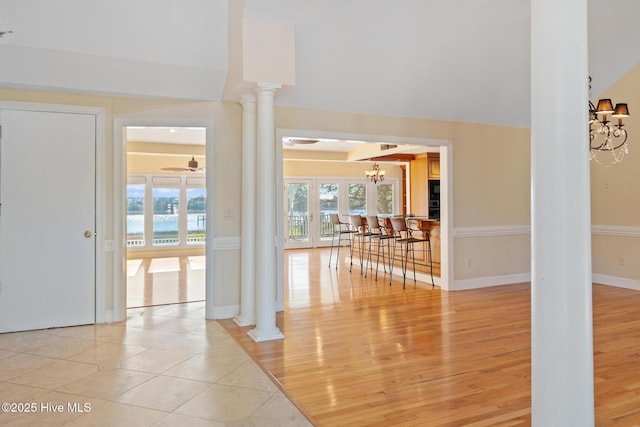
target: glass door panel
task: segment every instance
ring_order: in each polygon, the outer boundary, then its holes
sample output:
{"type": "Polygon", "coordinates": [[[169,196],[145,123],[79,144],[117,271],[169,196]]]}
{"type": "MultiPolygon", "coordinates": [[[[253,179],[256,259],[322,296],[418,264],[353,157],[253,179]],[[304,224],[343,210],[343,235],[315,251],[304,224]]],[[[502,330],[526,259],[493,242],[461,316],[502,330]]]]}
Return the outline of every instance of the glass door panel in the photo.
{"type": "Polygon", "coordinates": [[[179,218],[180,178],[154,178],[152,191],[153,201],[153,246],[173,246],[179,244],[179,218]]]}
{"type": "Polygon", "coordinates": [[[348,183],[348,203],[349,208],[348,213],[350,215],[366,215],[367,211],[367,183],[348,183]]]}
{"type": "Polygon", "coordinates": [[[312,241],[310,233],[313,216],[310,210],[310,182],[294,181],[287,181],[285,184],[285,201],[286,205],[285,209],[286,221],[285,219],[286,235],[285,248],[300,248],[312,246],[312,241]]]}
{"type": "Polygon", "coordinates": [[[339,213],[339,193],[340,187],[338,183],[321,183],[318,184],[318,213],[317,217],[319,218],[318,225],[319,229],[317,231],[318,233],[317,246],[330,244],[333,233],[333,224],[332,226],[330,215],[339,213]]]}
{"type": "Polygon", "coordinates": [[[378,215],[390,215],[390,216],[394,214],[394,184],[382,184],[378,183],[376,186],[377,198],[377,211],[378,215]]]}
{"type": "Polygon", "coordinates": [[[187,244],[192,245],[204,244],[206,237],[206,188],[187,188],[187,244]]]}
{"type": "Polygon", "coordinates": [[[129,183],[127,186],[127,247],[139,247],[145,245],[145,238],[144,234],[145,218],[144,212],[145,186],[144,182],[140,183],[129,183]]]}

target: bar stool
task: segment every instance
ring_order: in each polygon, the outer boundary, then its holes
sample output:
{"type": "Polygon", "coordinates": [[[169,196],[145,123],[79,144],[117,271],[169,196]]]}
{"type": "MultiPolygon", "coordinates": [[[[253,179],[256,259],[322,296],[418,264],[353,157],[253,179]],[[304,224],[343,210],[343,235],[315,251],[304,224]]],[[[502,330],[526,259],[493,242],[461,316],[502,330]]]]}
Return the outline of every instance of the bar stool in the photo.
{"type": "MultiPolygon", "coordinates": [[[[361,215],[350,215],[350,221],[352,228],[354,238],[358,240],[359,251],[359,255],[361,268],[361,275],[363,272],[363,264],[364,244],[365,238],[369,238],[370,234],[363,222],[361,215]]],[[[355,248],[355,239],[354,242],[352,250],[352,256],[355,248]]]]}
{"type": "MultiPolygon", "coordinates": [[[[376,263],[376,281],[378,276],[380,252],[382,253],[383,269],[386,275],[385,252],[385,242],[386,246],[387,258],[390,262],[392,257],[391,250],[391,241],[395,239],[393,228],[391,227],[391,223],[388,218],[378,217],[378,226],[380,230],[380,234],[378,238],[378,249],[376,263]]],[[[391,273],[391,262],[389,266],[389,270],[391,273]]]]}
{"type": "Polygon", "coordinates": [[[429,234],[417,229],[408,227],[406,219],[399,217],[391,218],[395,238],[394,243],[393,259],[391,263],[390,282],[391,283],[392,271],[395,259],[396,244],[400,244],[401,248],[401,263],[403,275],[403,289],[405,288],[406,282],[406,275],[409,252],[411,248],[414,274],[414,287],[416,282],[415,261],[415,244],[418,243],[426,242],[426,251],[428,254],[428,264],[430,268],[430,273],[433,287],[435,286],[434,282],[429,234]],[[413,232],[420,232],[423,237],[414,237],[413,232]]]}
{"type": "MultiPolygon", "coordinates": [[[[331,246],[329,262],[329,269],[331,264],[332,252],[334,247],[334,243],[336,236],[338,237],[337,252],[336,267],[336,271],[339,263],[339,252],[345,235],[349,243],[350,255],[350,261],[352,265],[353,250],[352,239],[353,232],[348,223],[342,222],[338,214],[330,214],[331,223],[333,228],[333,230],[331,246]]],[[[350,270],[351,272],[351,265],[350,270]]]]}
{"type": "MultiPolygon", "coordinates": [[[[367,277],[367,273],[369,269],[373,266],[371,249],[373,245],[373,241],[377,239],[378,241],[376,247],[379,247],[379,240],[382,233],[378,220],[377,216],[367,215],[365,218],[366,222],[365,225],[367,230],[369,234],[369,245],[367,259],[367,264],[365,270],[365,277],[367,277]]],[[[379,258],[379,253],[377,253],[377,257],[379,258]]],[[[376,273],[377,271],[377,265],[376,267],[376,273]]]]}

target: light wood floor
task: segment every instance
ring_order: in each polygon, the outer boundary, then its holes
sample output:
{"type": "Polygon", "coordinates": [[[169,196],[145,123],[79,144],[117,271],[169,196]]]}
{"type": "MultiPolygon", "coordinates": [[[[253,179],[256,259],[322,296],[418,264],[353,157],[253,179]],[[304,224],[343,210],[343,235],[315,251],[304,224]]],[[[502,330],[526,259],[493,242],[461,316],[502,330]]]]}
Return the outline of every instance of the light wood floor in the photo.
{"type": "MultiPolygon", "coordinates": [[[[411,281],[403,292],[401,280],[395,278],[391,288],[385,279],[363,278],[357,265],[350,274],[348,268],[328,269],[328,249],[286,251],[285,255],[286,289],[285,312],[278,315],[277,323],[286,336],[286,340],[255,343],[245,334],[251,327],[239,328],[231,321],[220,322],[263,368],[273,376],[296,405],[318,426],[377,425],[461,426],[530,425],[530,291],[528,283],[459,292],[442,292],[429,286],[414,287],[411,281]]],[[[640,292],[594,284],[594,322],[596,421],[597,426],[640,426],[640,292]]]]}

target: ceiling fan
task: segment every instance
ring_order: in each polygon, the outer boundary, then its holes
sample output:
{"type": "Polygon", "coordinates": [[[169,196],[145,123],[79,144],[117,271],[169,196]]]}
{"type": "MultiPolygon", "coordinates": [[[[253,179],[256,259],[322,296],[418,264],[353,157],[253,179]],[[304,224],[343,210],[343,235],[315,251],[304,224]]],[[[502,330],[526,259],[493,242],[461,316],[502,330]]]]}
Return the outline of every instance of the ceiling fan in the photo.
{"type": "Polygon", "coordinates": [[[162,170],[174,172],[204,172],[206,168],[199,168],[198,166],[198,162],[196,161],[194,156],[192,156],[192,159],[188,162],[188,166],[186,167],[165,167],[160,169],[162,170]]]}
{"type": "Polygon", "coordinates": [[[314,144],[320,141],[317,139],[295,138],[285,138],[283,143],[287,146],[301,145],[314,144]]]}

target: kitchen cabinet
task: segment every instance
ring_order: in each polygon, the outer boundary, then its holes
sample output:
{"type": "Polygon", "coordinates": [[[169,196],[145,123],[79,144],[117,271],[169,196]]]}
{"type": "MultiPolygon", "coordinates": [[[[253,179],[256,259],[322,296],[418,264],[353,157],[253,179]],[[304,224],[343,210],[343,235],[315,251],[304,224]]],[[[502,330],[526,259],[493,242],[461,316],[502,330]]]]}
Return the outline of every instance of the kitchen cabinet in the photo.
{"type": "Polygon", "coordinates": [[[427,159],[426,155],[418,155],[415,160],[410,161],[410,213],[419,216],[428,216],[428,189],[427,185],[428,177],[428,172],[427,159]]]}
{"type": "Polygon", "coordinates": [[[428,179],[440,179],[440,164],[439,153],[429,153],[427,159],[428,179]]]}

